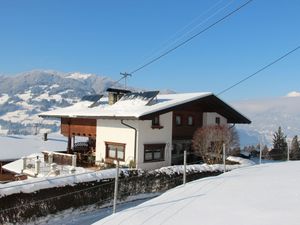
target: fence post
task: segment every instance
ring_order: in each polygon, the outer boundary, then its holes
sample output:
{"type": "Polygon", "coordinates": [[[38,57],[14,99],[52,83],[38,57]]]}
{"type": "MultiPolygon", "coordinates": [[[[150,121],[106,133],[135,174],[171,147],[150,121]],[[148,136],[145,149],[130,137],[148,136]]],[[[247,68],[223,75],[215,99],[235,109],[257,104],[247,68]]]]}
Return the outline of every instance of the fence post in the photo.
{"type": "Polygon", "coordinates": [[[260,146],[259,151],[260,149],[259,156],[259,164],[261,164],[262,156],[262,142],[260,139],[260,146]]]}
{"type": "Polygon", "coordinates": [[[184,150],[184,164],[183,179],[183,183],[185,186],[186,182],[186,160],[187,162],[186,150],[184,150]]]}
{"type": "Polygon", "coordinates": [[[290,153],[290,143],[288,140],[287,147],[287,161],[291,160],[290,159],[290,155],[289,157],[290,153]]]}
{"type": "Polygon", "coordinates": [[[226,154],[225,150],[227,150],[225,148],[225,146],[226,148],[225,143],[223,143],[223,159],[224,171],[225,174],[226,170],[226,154]]]}
{"type": "Polygon", "coordinates": [[[118,186],[119,170],[119,161],[117,161],[116,164],[116,172],[115,181],[114,190],[114,194],[113,209],[113,214],[115,214],[116,210],[117,201],[118,191],[118,186]]]}

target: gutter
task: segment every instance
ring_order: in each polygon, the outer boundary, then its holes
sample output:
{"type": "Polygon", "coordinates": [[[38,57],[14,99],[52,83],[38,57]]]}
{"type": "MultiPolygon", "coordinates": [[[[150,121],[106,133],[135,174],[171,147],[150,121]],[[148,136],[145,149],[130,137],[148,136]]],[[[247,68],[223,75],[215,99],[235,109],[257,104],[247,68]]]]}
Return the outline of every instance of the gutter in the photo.
{"type": "Polygon", "coordinates": [[[125,126],[134,130],[135,132],[134,148],[134,163],[136,167],[136,157],[137,143],[136,144],[137,140],[137,129],[135,127],[131,126],[130,125],[123,122],[123,119],[121,119],[121,124],[125,126]]]}
{"type": "Polygon", "coordinates": [[[228,128],[230,129],[234,128],[236,124],[234,123],[228,128]]]}

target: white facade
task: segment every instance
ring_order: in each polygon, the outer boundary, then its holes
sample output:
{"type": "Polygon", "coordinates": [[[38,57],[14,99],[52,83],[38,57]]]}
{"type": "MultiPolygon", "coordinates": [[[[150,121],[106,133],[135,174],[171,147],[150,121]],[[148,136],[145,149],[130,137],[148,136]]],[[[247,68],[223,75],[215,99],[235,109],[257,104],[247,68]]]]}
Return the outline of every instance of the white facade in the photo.
{"type": "MultiPolygon", "coordinates": [[[[136,162],[137,168],[144,169],[154,169],[162,167],[171,165],[171,157],[172,135],[172,112],[160,115],[160,125],[164,128],[158,129],[152,129],[152,120],[124,120],[123,123],[127,124],[137,129],[136,162]],[[165,144],[164,161],[152,162],[144,162],[144,144],[165,144]]],[[[106,155],[106,147],[105,142],[111,142],[116,143],[125,144],[125,158],[124,162],[120,162],[121,164],[128,165],[131,160],[134,160],[135,130],[131,128],[127,127],[121,123],[121,120],[102,119],[98,119],[97,124],[96,155],[96,163],[100,162],[105,161],[106,155]]]]}
{"type": "Polygon", "coordinates": [[[218,125],[226,125],[227,123],[227,119],[219,114],[214,112],[205,112],[207,113],[203,113],[203,126],[217,125],[216,120],[216,118],[220,118],[219,121],[220,119],[220,124],[218,125]]]}
{"type": "Polygon", "coordinates": [[[152,129],[152,121],[150,120],[139,121],[138,149],[139,149],[137,157],[137,164],[138,168],[147,169],[156,169],[165,166],[170,166],[171,162],[172,134],[172,112],[160,115],[160,125],[164,128],[160,129],[152,129]],[[165,153],[164,157],[165,161],[155,162],[144,162],[144,144],[165,144],[165,153]]]}
{"type": "MultiPolygon", "coordinates": [[[[103,119],[97,119],[97,127],[96,134],[97,132],[96,145],[96,163],[105,161],[106,157],[106,147],[105,142],[111,142],[125,144],[125,162],[120,164],[129,164],[130,160],[133,160],[134,153],[134,149],[135,131],[132,129],[125,126],[121,124],[121,120],[103,119]]],[[[138,127],[138,120],[126,120],[123,122],[130,124],[131,126],[138,127]]]]}

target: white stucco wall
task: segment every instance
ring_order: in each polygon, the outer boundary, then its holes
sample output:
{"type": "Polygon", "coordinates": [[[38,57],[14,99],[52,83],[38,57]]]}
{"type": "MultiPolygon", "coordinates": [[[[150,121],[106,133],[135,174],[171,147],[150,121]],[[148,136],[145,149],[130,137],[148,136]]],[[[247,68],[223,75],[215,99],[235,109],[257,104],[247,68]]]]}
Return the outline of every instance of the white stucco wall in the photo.
{"type": "Polygon", "coordinates": [[[220,118],[220,125],[225,125],[227,124],[227,120],[226,118],[222,116],[217,113],[213,112],[205,112],[207,113],[203,113],[203,126],[213,125],[217,125],[216,124],[215,120],[217,116],[218,117],[220,118]]]}
{"type": "MultiPolygon", "coordinates": [[[[136,162],[137,168],[144,169],[154,169],[159,168],[163,166],[167,166],[171,165],[171,157],[172,135],[172,112],[160,115],[160,125],[164,127],[161,129],[152,129],[152,120],[124,120],[123,122],[132,126],[137,129],[137,160],[136,162]],[[155,162],[150,162],[144,163],[144,144],[166,144],[165,153],[165,161],[155,162]]],[[[121,120],[99,119],[97,121],[96,157],[96,163],[105,160],[106,149],[105,142],[113,142],[126,144],[125,149],[125,162],[121,162],[121,164],[129,164],[130,160],[133,160],[134,156],[134,146],[135,134],[134,130],[125,126],[121,124],[121,120]]]]}
{"type": "Polygon", "coordinates": [[[171,166],[171,158],[172,136],[172,112],[160,115],[160,125],[164,127],[161,129],[152,129],[151,126],[152,121],[148,120],[142,121],[138,121],[139,125],[138,146],[137,164],[138,168],[147,169],[154,169],[159,168],[165,166],[171,166]],[[165,151],[165,161],[155,162],[144,162],[144,144],[166,144],[165,151]]]}
{"type": "MultiPolygon", "coordinates": [[[[112,142],[121,143],[125,144],[125,162],[120,162],[120,164],[129,164],[130,160],[133,160],[134,152],[134,143],[135,131],[132,129],[125,126],[121,124],[121,120],[99,119],[97,121],[97,127],[96,150],[96,163],[105,160],[106,149],[105,142],[112,142]]],[[[125,120],[123,122],[135,127],[138,127],[138,121],[134,120],[125,120]]]]}

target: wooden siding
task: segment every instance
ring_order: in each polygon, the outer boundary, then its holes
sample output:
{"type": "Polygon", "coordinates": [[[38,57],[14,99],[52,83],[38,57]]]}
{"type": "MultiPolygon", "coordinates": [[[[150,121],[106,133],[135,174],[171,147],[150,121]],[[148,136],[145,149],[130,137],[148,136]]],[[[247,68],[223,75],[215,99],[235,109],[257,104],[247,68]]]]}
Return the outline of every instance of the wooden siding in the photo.
{"type": "Polygon", "coordinates": [[[61,134],[63,134],[65,136],[79,136],[96,137],[96,119],[76,118],[61,118],[61,134]]]}
{"type": "Polygon", "coordinates": [[[202,111],[198,109],[197,111],[185,110],[177,110],[173,111],[173,127],[172,138],[173,140],[192,139],[193,135],[197,128],[201,127],[203,123],[203,113],[202,111]],[[181,125],[176,125],[176,116],[181,116],[181,125]],[[193,117],[193,125],[188,125],[188,119],[189,115],[193,117]]]}

